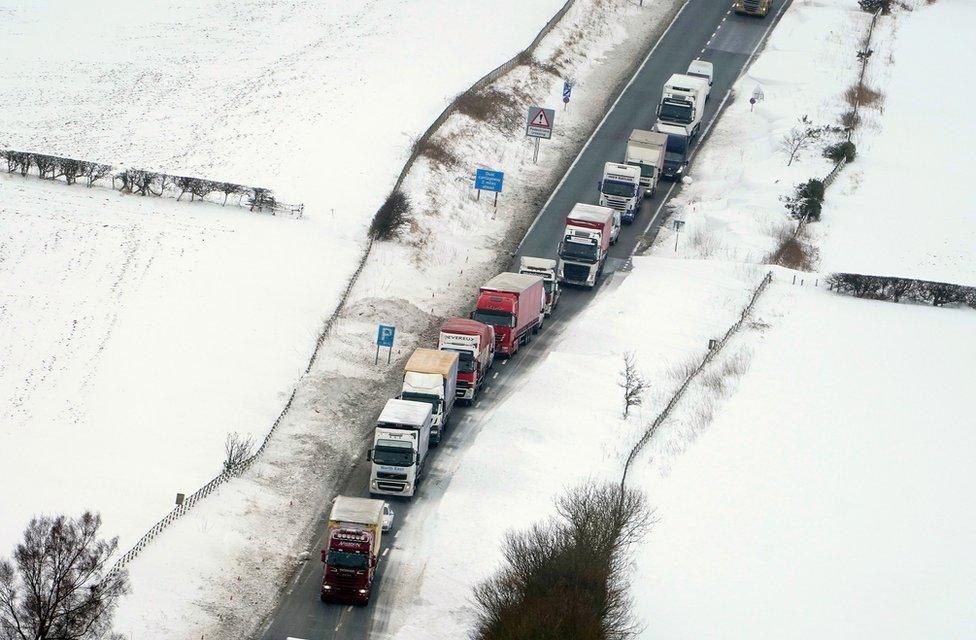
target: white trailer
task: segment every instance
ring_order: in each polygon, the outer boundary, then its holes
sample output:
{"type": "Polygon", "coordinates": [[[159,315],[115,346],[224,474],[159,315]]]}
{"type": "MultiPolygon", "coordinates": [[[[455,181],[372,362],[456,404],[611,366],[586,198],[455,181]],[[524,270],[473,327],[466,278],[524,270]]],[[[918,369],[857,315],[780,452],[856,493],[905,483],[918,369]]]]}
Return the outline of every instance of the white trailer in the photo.
{"type": "Polygon", "coordinates": [[[369,489],[371,494],[413,496],[428,452],[433,420],[433,411],[431,403],[396,399],[390,399],[378,419],[372,447],[368,453],[368,460],[372,462],[369,489]]]}
{"type": "Polygon", "coordinates": [[[433,426],[431,430],[431,443],[436,444],[440,442],[446,429],[455,402],[459,356],[458,352],[421,348],[415,350],[406,364],[402,389],[399,398],[429,403],[433,408],[433,426]]]}
{"type": "Polygon", "coordinates": [[[704,60],[696,59],[691,62],[686,73],[689,76],[702,78],[707,80],[709,92],[706,95],[706,100],[708,99],[713,82],[714,68],[712,63],[704,60]]]}
{"type": "Polygon", "coordinates": [[[520,260],[519,273],[542,277],[546,298],[544,310],[546,316],[550,316],[558,302],[560,294],[559,282],[557,276],[557,260],[524,256],[520,260]]]}
{"type": "Polygon", "coordinates": [[[709,91],[708,81],[704,78],[674,73],[664,85],[661,102],[657,109],[658,118],[654,128],[656,131],[668,134],[678,134],[693,138],[698,134],[704,111],[704,107],[709,91]]]}
{"type": "Polygon", "coordinates": [[[641,183],[644,189],[645,197],[653,197],[664,166],[665,154],[667,143],[667,135],[663,133],[643,130],[634,129],[629,139],[626,150],[625,163],[638,167],[641,174],[641,183]]]}

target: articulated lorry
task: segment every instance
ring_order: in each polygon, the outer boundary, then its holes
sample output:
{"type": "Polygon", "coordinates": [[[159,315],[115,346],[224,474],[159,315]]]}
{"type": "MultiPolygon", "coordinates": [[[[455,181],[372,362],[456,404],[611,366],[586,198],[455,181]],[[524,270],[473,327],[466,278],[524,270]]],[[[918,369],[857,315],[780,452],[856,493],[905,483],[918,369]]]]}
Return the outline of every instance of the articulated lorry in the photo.
{"type": "Polygon", "coordinates": [[[644,192],[645,197],[653,197],[656,192],[656,187],[663,169],[665,152],[668,136],[664,133],[634,129],[628,141],[624,162],[638,168],[640,172],[640,179],[644,192]]]}
{"type": "Polygon", "coordinates": [[[513,273],[501,273],[481,287],[475,310],[472,314],[472,319],[493,326],[495,332],[496,352],[509,357],[515,354],[520,346],[525,344],[531,339],[530,334],[539,332],[544,321],[545,292],[542,278],[532,275],[513,273]]]}
{"type": "Polygon", "coordinates": [[[689,141],[688,137],[680,134],[668,134],[667,139],[665,152],[664,165],[662,172],[662,177],[675,181],[680,180],[685,169],[688,163],[689,145],[689,141]]]}
{"type": "Polygon", "coordinates": [[[768,13],[772,4],[772,0],[735,0],[734,5],[734,9],[737,14],[758,16],[759,17],[765,17],[768,13]]]}
{"type": "Polygon", "coordinates": [[[320,591],[321,600],[327,602],[338,602],[365,605],[369,602],[380,552],[384,502],[380,500],[339,496],[335,498],[328,522],[327,547],[320,552],[324,568],[320,591]]]}
{"type": "Polygon", "coordinates": [[[680,74],[673,74],[663,87],[662,100],[656,111],[658,118],[654,128],[656,131],[667,134],[678,134],[693,138],[698,134],[704,110],[704,106],[709,92],[709,82],[705,78],[680,74]]]}
{"type": "Polygon", "coordinates": [[[372,448],[368,451],[367,458],[371,463],[369,492],[375,494],[413,496],[424,466],[429,447],[433,422],[433,408],[431,403],[397,399],[391,399],[386,404],[377,422],[372,448]]]}
{"type": "Polygon", "coordinates": [[[560,294],[560,288],[556,273],[557,260],[533,257],[521,257],[520,262],[519,274],[534,275],[542,278],[546,297],[544,311],[546,316],[550,316],[557,305],[560,294]]]}
{"type": "Polygon", "coordinates": [[[492,326],[473,320],[462,318],[450,318],[440,328],[437,349],[456,352],[459,357],[456,390],[456,398],[471,403],[486,381],[488,371],[493,365],[495,353],[495,333],[492,326]]]}
{"type": "Polygon", "coordinates": [[[430,436],[430,442],[435,445],[440,442],[446,429],[455,402],[459,356],[457,352],[420,348],[415,350],[405,366],[402,392],[397,397],[398,399],[425,402],[432,406],[433,420],[430,436]]]}
{"type": "Polygon", "coordinates": [[[611,241],[615,212],[607,207],[577,203],[566,219],[566,225],[563,238],[558,247],[557,273],[560,282],[590,287],[594,287],[597,279],[602,272],[611,241]]]}
{"type": "Polygon", "coordinates": [[[611,162],[606,162],[602,180],[598,183],[599,197],[599,205],[611,208],[620,212],[622,222],[629,224],[634,221],[639,213],[644,196],[644,190],[641,184],[641,175],[640,168],[627,164],[611,162]]]}

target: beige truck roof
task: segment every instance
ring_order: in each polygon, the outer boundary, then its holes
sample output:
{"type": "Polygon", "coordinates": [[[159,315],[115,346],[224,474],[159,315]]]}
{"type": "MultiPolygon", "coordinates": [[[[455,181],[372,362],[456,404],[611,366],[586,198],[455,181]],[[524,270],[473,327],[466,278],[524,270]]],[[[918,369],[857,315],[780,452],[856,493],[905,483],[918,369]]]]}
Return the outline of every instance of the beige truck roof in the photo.
{"type": "Polygon", "coordinates": [[[459,356],[457,352],[451,351],[445,351],[423,348],[418,348],[410,357],[405,367],[405,371],[417,373],[438,374],[445,378],[452,375],[454,363],[458,360],[459,356]]]}
{"type": "Polygon", "coordinates": [[[329,518],[330,521],[357,523],[367,525],[382,524],[382,513],[384,501],[380,500],[342,496],[336,496],[329,518]]]}

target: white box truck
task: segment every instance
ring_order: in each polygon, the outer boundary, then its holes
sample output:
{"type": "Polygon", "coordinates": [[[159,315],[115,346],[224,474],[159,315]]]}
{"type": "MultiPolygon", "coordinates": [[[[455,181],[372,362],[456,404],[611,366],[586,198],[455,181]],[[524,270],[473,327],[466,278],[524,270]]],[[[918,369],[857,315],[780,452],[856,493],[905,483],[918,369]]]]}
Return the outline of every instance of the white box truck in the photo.
{"type": "Polygon", "coordinates": [[[426,402],[432,406],[433,420],[430,437],[431,445],[439,443],[446,429],[455,402],[459,356],[458,352],[419,348],[412,354],[405,367],[404,379],[400,399],[426,402]]]}
{"type": "Polygon", "coordinates": [[[693,138],[699,133],[705,102],[709,92],[708,81],[704,78],[674,73],[664,85],[661,102],[657,109],[658,118],[654,128],[656,131],[668,134],[678,134],[693,138]]]}
{"type": "Polygon", "coordinates": [[[375,427],[373,444],[366,457],[372,462],[369,489],[371,494],[413,496],[428,452],[433,422],[433,412],[431,403],[397,399],[391,399],[386,404],[375,427]]]}
{"type": "Polygon", "coordinates": [[[599,205],[611,208],[619,212],[623,223],[630,223],[635,220],[639,212],[644,196],[644,190],[641,184],[641,175],[639,167],[621,163],[606,162],[602,180],[598,183],[599,197],[599,205]]]}
{"type": "Polygon", "coordinates": [[[624,162],[639,168],[645,197],[653,197],[664,166],[665,152],[667,144],[667,135],[663,133],[643,130],[634,129],[628,141],[624,162]]]}
{"type": "Polygon", "coordinates": [[[686,73],[689,76],[702,78],[706,80],[708,84],[708,93],[706,93],[706,100],[708,99],[713,82],[714,68],[712,63],[704,60],[696,59],[691,62],[686,73]]]}

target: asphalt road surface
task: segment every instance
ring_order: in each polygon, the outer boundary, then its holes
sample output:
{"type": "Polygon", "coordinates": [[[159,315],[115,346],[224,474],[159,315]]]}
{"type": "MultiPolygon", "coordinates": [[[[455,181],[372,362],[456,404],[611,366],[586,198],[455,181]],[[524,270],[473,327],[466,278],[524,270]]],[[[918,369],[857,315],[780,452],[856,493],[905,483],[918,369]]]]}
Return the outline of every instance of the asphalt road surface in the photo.
{"type": "MultiPolygon", "coordinates": [[[[554,258],[567,213],[576,202],[597,203],[597,187],[605,161],[622,161],[627,140],[633,128],[651,129],[664,82],[672,73],[683,72],[691,60],[700,58],[714,63],[714,81],[696,145],[705,135],[730,88],[782,12],[789,0],[774,0],[773,12],[763,20],[731,13],[729,0],[690,0],[620,96],[554,192],[522,242],[515,259],[523,255],[554,258]]],[[[283,640],[289,636],[306,640],[386,638],[397,630],[390,627],[390,610],[397,590],[412,586],[397,579],[399,527],[423,526],[424,515],[435,510],[472,437],[490,418],[494,407],[517,387],[518,373],[543,357],[565,327],[592,299],[596,291],[565,288],[555,313],[538,336],[509,361],[497,360],[492,379],[475,406],[456,408],[444,441],[433,451],[417,494],[412,500],[390,500],[397,514],[395,528],[383,537],[384,548],[371,601],[365,608],[323,603],[318,599],[322,567],[318,552],[323,546],[324,527],[310,543],[308,559],[287,587],[278,606],[264,626],[260,636],[262,640],[283,640]]],[[[646,200],[636,222],[623,228],[617,244],[613,246],[600,286],[605,284],[610,274],[626,265],[641,235],[655,237],[664,217],[661,209],[678,185],[662,181],[654,198],[646,200]]],[[[369,464],[364,461],[354,469],[340,494],[368,497],[369,464]]],[[[329,505],[323,505],[322,522],[327,520],[329,505]]]]}

